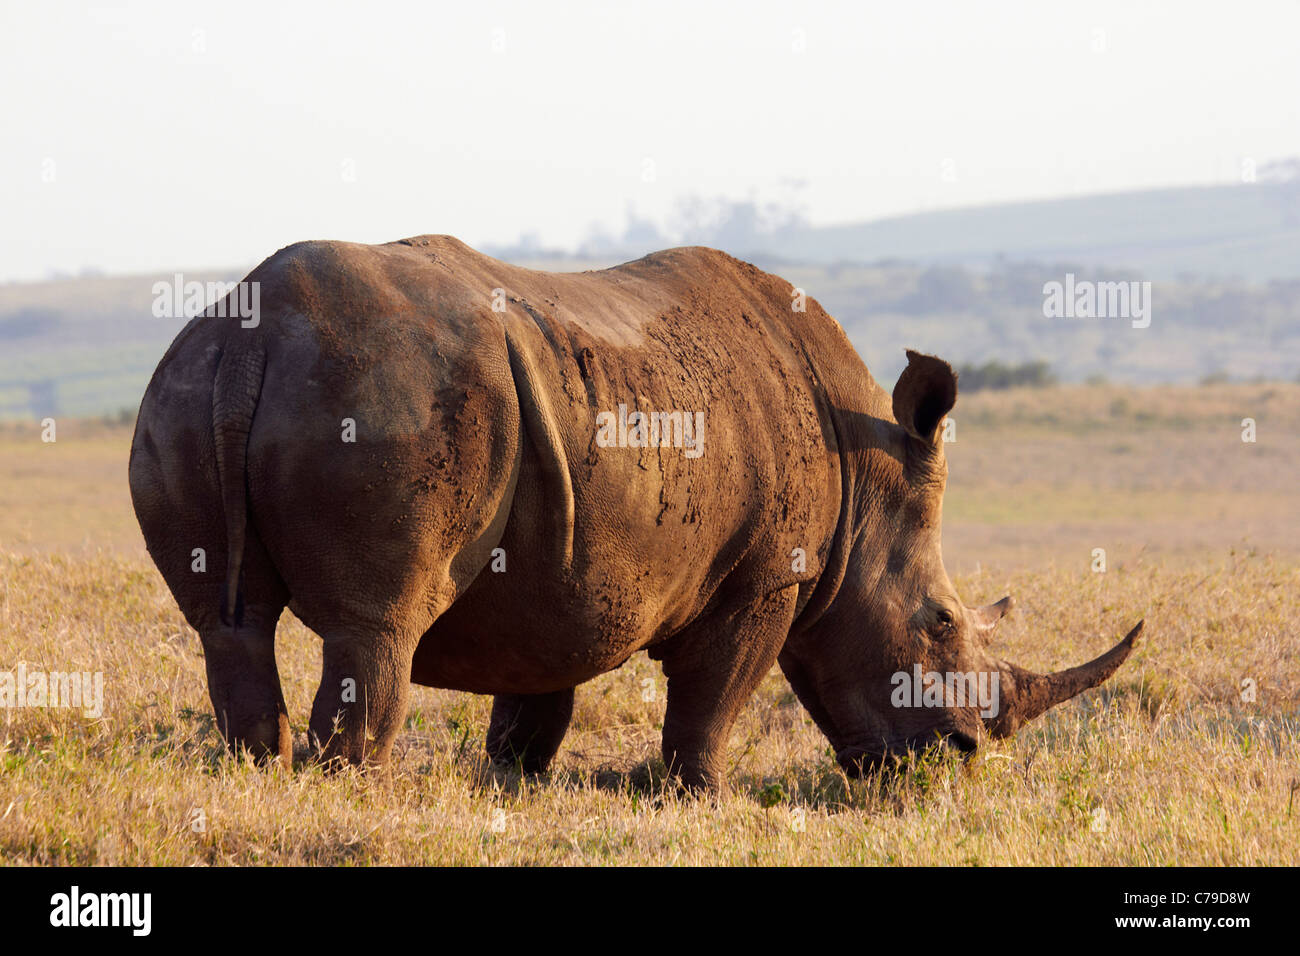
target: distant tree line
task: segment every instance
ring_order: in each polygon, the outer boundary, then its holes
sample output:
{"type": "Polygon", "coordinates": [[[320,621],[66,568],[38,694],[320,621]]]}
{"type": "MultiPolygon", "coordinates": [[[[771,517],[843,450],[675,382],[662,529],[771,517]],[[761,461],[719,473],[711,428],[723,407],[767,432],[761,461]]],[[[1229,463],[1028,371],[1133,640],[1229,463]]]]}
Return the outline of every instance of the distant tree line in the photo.
{"type": "Polygon", "coordinates": [[[988,389],[996,390],[1017,387],[1045,387],[1057,384],[1057,379],[1046,360],[1038,360],[1015,364],[1005,364],[997,360],[991,360],[981,365],[965,364],[956,366],[960,390],[970,392],[988,389]]]}

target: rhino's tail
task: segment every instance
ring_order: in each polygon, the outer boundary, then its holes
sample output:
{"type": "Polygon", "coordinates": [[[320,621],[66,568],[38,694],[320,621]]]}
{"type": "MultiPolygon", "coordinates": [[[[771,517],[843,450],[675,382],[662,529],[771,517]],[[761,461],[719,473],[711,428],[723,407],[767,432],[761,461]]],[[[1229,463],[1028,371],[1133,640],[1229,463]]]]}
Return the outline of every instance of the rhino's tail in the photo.
{"type": "Polygon", "coordinates": [[[220,617],[223,624],[237,628],[243,623],[244,603],[241,588],[241,568],[246,535],[248,509],[247,486],[247,449],[253,418],[260,395],[267,357],[260,343],[250,333],[235,329],[220,360],[214,384],[212,420],[219,481],[226,526],[227,548],[227,577],[221,600],[220,617]]]}

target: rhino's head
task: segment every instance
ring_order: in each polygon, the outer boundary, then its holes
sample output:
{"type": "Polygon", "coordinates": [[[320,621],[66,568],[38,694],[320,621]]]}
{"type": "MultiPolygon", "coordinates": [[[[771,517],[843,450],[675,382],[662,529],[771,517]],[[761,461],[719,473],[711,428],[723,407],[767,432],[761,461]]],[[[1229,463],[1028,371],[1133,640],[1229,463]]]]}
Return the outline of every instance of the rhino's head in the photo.
{"type": "Polygon", "coordinates": [[[896,425],[878,417],[860,417],[862,454],[850,466],[853,531],[842,578],[834,598],[811,626],[793,632],[778,661],[796,693],[830,741],[842,766],[853,774],[889,755],[939,743],[971,754],[983,731],[1002,738],[1053,706],[1105,681],[1126,660],[1143,625],[1139,623],[1115,648],[1088,664],[1050,674],[1036,674],[992,656],[988,649],[999,621],[1014,605],[1010,596],[986,607],[970,608],[961,601],[943,566],[940,542],[940,516],[947,471],[940,428],[956,400],[958,378],[946,361],[909,351],[909,363],[895,387],[891,404],[896,425]]]}

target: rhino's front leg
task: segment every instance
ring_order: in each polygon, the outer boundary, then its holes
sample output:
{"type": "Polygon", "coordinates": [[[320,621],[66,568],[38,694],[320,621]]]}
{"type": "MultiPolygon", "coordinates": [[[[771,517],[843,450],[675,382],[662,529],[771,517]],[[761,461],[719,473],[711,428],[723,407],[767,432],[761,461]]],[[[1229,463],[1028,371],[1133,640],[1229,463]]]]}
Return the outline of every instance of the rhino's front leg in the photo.
{"type": "Polygon", "coordinates": [[[495,697],[486,743],[487,752],[493,763],[518,764],[525,773],[540,773],[546,770],[559,748],[572,718],[574,699],[574,688],[551,693],[534,695],[499,695],[495,697]]]}
{"type": "Polygon", "coordinates": [[[728,737],[739,711],[775,663],[792,625],[798,586],[791,586],[763,597],[738,601],[737,605],[690,626],[672,640],[670,647],[662,654],[664,673],[668,677],[667,700],[663,737],[663,757],[668,768],[688,789],[720,791],[725,783],[725,760],[728,737]]]}
{"type": "Polygon", "coordinates": [[[408,709],[411,663],[416,640],[388,634],[362,634],[350,632],[324,634],[322,678],[313,705],[310,726],[311,739],[325,761],[341,760],[358,765],[381,766],[387,763],[393,742],[402,726],[408,709]]]}

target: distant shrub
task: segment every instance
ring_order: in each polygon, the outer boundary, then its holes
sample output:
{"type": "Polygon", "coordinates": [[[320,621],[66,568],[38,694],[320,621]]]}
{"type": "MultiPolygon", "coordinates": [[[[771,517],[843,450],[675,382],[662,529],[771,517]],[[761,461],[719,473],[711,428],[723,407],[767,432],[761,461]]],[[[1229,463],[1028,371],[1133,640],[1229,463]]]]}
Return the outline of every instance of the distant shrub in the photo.
{"type": "Polygon", "coordinates": [[[1058,382],[1045,359],[1016,364],[1005,364],[995,359],[980,365],[966,364],[957,366],[960,390],[968,392],[990,389],[996,390],[1017,387],[1048,387],[1058,382]]]}
{"type": "Polygon", "coordinates": [[[31,337],[54,329],[59,326],[61,319],[59,312],[49,309],[32,307],[22,309],[0,316],[0,340],[14,340],[31,337]]]}
{"type": "Polygon", "coordinates": [[[969,273],[960,267],[931,266],[919,274],[914,292],[902,299],[897,306],[906,314],[919,315],[946,312],[977,311],[983,295],[978,292],[969,273]]]}

